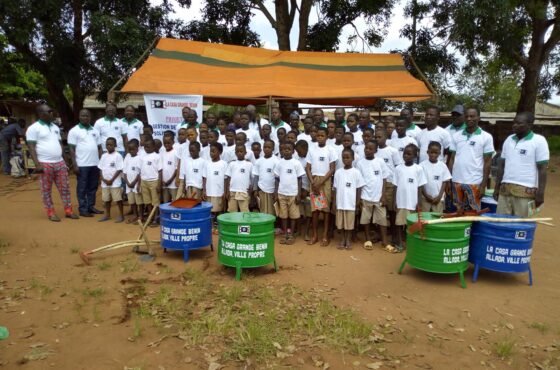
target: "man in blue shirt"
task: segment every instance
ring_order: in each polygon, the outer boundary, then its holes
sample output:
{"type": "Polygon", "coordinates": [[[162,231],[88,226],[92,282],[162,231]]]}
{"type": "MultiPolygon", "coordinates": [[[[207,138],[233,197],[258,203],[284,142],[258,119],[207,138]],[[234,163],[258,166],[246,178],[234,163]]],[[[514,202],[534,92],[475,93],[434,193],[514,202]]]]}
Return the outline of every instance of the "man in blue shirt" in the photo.
{"type": "Polygon", "coordinates": [[[13,118],[8,119],[8,125],[0,131],[0,148],[2,163],[2,168],[5,175],[10,175],[11,171],[10,159],[12,148],[12,142],[14,138],[18,140],[19,138],[24,136],[24,128],[26,123],[24,119],[21,119],[17,121],[13,118]]]}

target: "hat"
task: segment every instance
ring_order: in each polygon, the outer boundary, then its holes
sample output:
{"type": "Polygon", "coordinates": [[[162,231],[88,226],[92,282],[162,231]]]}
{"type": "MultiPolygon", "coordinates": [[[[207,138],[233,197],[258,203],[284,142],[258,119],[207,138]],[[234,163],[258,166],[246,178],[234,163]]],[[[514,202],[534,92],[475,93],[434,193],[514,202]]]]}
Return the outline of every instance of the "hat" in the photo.
{"type": "Polygon", "coordinates": [[[299,120],[300,116],[299,113],[297,111],[293,111],[290,115],[290,117],[297,117],[299,120]]]}
{"type": "Polygon", "coordinates": [[[463,115],[464,113],[464,109],[463,105],[456,105],[451,112],[452,114],[455,113],[459,113],[457,114],[463,115]]]}

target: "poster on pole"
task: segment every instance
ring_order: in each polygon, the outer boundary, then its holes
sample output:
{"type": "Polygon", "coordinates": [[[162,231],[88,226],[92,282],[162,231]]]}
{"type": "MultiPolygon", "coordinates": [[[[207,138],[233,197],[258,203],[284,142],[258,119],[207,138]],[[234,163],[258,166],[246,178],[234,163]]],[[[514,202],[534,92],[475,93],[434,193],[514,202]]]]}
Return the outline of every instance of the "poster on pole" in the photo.
{"type": "Polygon", "coordinates": [[[153,128],[154,133],[153,137],[161,139],[165,130],[171,130],[175,132],[176,126],[183,121],[182,114],[182,108],[187,107],[197,112],[199,122],[201,121],[203,112],[203,99],[202,95],[176,95],[154,94],[145,94],[144,97],[148,122],[153,128]]]}

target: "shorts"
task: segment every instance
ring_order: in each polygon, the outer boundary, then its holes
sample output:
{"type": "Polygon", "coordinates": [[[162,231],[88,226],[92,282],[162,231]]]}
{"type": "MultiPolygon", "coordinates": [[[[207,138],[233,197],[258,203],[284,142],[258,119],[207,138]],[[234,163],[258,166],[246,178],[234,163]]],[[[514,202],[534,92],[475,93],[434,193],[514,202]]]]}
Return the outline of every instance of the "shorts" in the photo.
{"type": "Polygon", "coordinates": [[[184,195],[184,191],[185,183],[184,179],[180,179],[179,182],[179,184],[177,188],[177,192],[175,198],[176,199],[182,198],[184,195]]]}
{"type": "Polygon", "coordinates": [[[202,196],[202,189],[194,187],[195,186],[187,186],[186,188],[186,192],[185,194],[186,198],[200,200],[202,196]]]}
{"type": "Polygon", "coordinates": [[[273,200],[273,193],[269,193],[262,191],[258,191],[259,202],[258,206],[261,213],[269,214],[274,215],[276,214],[274,209],[273,200]]]}
{"type": "Polygon", "coordinates": [[[427,201],[427,199],[423,196],[421,196],[420,201],[420,208],[422,212],[430,212],[443,213],[444,209],[444,205],[443,198],[442,199],[439,203],[435,205],[427,201]]]}
{"type": "Polygon", "coordinates": [[[457,183],[453,182],[452,187],[453,200],[457,208],[461,208],[464,210],[474,210],[479,211],[481,208],[480,197],[480,189],[478,185],[473,185],[457,183]]]}
{"type": "Polygon", "coordinates": [[[356,211],[344,210],[337,210],[336,215],[336,225],[337,229],[342,230],[354,230],[355,218],[356,211]]]}
{"type": "Polygon", "coordinates": [[[162,190],[163,202],[166,203],[167,203],[175,199],[177,195],[177,188],[163,188],[162,190]]]}
{"type": "Polygon", "coordinates": [[[142,194],[138,192],[129,192],[127,193],[128,201],[129,205],[142,205],[143,203],[143,201],[142,194]]]}
{"type": "Polygon", "coordinates": [[[299,207],[296,203],[296,196],[290,196],[278,194],[278,217],[282,219],[288,219],[286,218],[295,219],[300,219],[300,212],[299,207]]]}
{"type": "Polygon", "coordinates": [[[302,199],[299,205],[300,215],[301,216],[307,217],[311,217],[312,216],[311,207],[311,202],[309,197],[305,197],[307,198],[302,199]]]}
{"type": "Polygon", "coordinates": [[[208,196],[206,200],[212,204],[212,207],[211,212],[216,212],[214,213],[222,212],[223,210],[223,197],[221,196],[208,196]]]}
{"type": "Polygon", "coordinates": [[[362,206],[361,211],[360,224],[368,224],[372,223],[377,224],[381,226],[388,226],[385,206],[381,206],[380,202],[373,202],[362,199],[362,206]]]}
{"type": "Polygon", "coordinates": [[[530,202],[534,202],[534,200],[529,198],[523,197],[518,197],[511,195],[504,195],[500,193],[499,195],[496,213],[501,214],[513,215],[524,218],[529,216],[530,202]]]}
{"type": "Polygon", "coordinates": [[[386,199],[385,206],[387,211],[395,211],[394,201],[395,195],[395,188],[396,188],[394,184],[387,182],[386,181],[385,188],[385,195],[386,199]]]}
{"type": "MultiPolygon", "coordinates": [[[[329,212],[331,211],[330,206],[331,206],[332,194],[332,178],[328,178],[324,183],[320,189],[320,191],[324,194],[326,201],[327,206],[324,208],[320,209],[315,207],[315,203],[314,205],[312,201],[311,208],[312,212],[316,211],[329,212]]],[[[325,176],[313,176],[313,182],[317,179],[321,180],[325,178],[325,176]]],[[[312,185],[310,183],[310,189],[312,189],[312,185]]]]}
{"type": "Polygon", "coordinates": [[[249,197],[247,193],[241,192],[231,192],[230,197],[228,203],[228,212],[249,212],[249,197]]]}
{"type": "Polygon", "coordinates": [[[116,187],[113,187],[109,188],[102,188],[102,201],[105,202],[112,202],[110,201],[117,202],[122,201],[122,189],[121,187],[115,188],[116,187]]]}
{"type": "Polygon", "coordinates": [[[399,226],[407,225],[407,217],[411,214],[416,212],[406,209],[398,209],[396,215],[395,223],[398,227],[399,226]]]}
{"type": "Polygon", "coordinates": [[[159,194],[157,190],[159,180],[142,180],[141,184],[142,192],[142,196],[144,204],[148,205],[150,204],[154,206],[159,206],[160,202],[159,194]]]}

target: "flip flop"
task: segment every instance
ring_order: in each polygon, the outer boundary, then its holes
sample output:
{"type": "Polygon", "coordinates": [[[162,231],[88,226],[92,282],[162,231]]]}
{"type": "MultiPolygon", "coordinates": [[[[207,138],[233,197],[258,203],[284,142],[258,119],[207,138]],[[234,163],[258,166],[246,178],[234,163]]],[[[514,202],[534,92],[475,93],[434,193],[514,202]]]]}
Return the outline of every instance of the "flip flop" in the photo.
{"type": "Polygon", "coordinates": [[[292,234],[288,234],[285,241],[285,244],[289,245],[293,245],[295,240],[294,239],[294,235],[292,234]]]}
{"type": "Polygon", "coordinates": [[[326,247],[330,244],[330,240],[325,238],[323,240],[322,238],[321,245],[321,246],[326,247]]]}
{"type": "Polygon", "coordinates": [[[310,239],[308,242],[307,240],[307,245],[313,245],[317,243],[318,242],[318,238],[314,238],[310,239]]]}
{"type": "Polygon", "coordinates": [[[400,253],[399,249],[396,247],[390,244],[389,244],[382,249],[386,251],[386,252],[394,254],[396,253],[400,253]]]}
{"type": "Polygon", "coordinates": [[[101,218],[97,221],[100,222],[104,222],[110,220],[110,217],[105,216],[101,218]]]}
{"type": "Polygon", "coordinates": [[[373,243],[370,241],[366,241],[363,246],[364,249],[369,250],[373,250],[374,248],[373,243]]]}
{"type": "Polygon", "coordinates": [[[343,242],[345,241],[341,241],[337,247],[337,249],[342,250],[344,250],[346,247],[345,243],[343,242]]]}
{"type": "Polygon", "coordinates": [[[125,223],[128,224],[135,224],[138,220],[138,218],[132,219],[134,218],[129,218],[131,219],[127,219],[125,223]]]}

